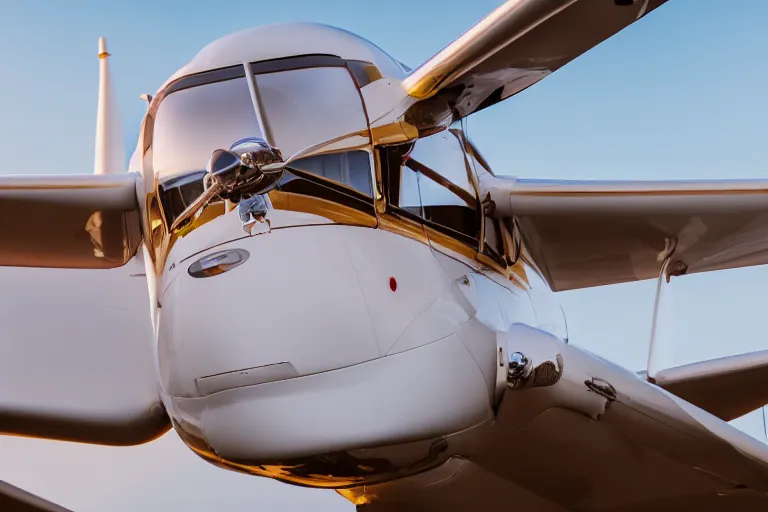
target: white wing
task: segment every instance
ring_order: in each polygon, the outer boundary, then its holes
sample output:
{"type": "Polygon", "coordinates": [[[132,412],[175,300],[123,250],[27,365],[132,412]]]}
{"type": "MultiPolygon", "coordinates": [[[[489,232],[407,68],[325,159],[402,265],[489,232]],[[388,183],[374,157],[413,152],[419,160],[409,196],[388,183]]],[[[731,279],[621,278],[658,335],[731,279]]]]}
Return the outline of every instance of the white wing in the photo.
{"type": "Polygon", "coordinates": [[[138,173],[111,175],[0,177],[0,266],[14,266],[0,270],[0,433],[116,445],[130,445],[148,441],[167,431],[170,424],[158,397],[154,374],[153,340],[144,267],[140,258],[134,258],[141,236],[137,191],[138,173]]]}
{"type": "Polygon", "coordinates": [[[50,267],[67,268],[114,268],[125,264],[135,253],[141,241],[141,230],[136,187],[139,176],[136,172],[116,175],[0,176],[0,266],[50,267]]]}
{"type": "Polygon", "coordinates": [[[698,510],[710,512],[759,512],[768,505],[768,450],[764,443],[749,437],[703,411],[671,395],[661,395],[649,385],[615,388],[615,397],[600,415],[593,417],[566,406],[554,406],[541,412],[535,407],[551,398],[547,389],[507,391],[493,428],[482,451],[468,460],[457,457],[430,471],[400,480],[341,491],[362,512],[439,512],[534,510],[545,512],[562,512],[576,510],[587,512],[675,512],[681,510],[698,510]],[[639,403],[656,394],[654,407],[649,409],[639,403]]]}
{"type": "MultiPolygon", "coordinates": [[[[124,160],[120,123],[109,82],[106,41],[99,40],[100,82],[95,175],[0,176],[0,268],[0,285],[0,433],[109,445],[134,445],[155,439],[171,427],[158,395],[154,372],[153,337],[144,264],[137,251],[142,241],[142,220],[143,182],[139,173],[107,174],[120,171],[124,160]]],[[[67,512],[65,509],[0,481],[0,510],[23,512],[67,512]]]]}
{"type": "Polygon", "coordinates": [[[518,229],[530,258],[540,268],[555,291],[634,281],[658,277],[665,251],[671,252],[677,273],[691,273],[763,264],[768,263],[768,180],[609,182],[508,179],[489,176],[483,179],[482,196],[493,203],[494,215],[503,218],[518,229]]]}
{"type": "Polygon", "coordinates": [[[755,384],[768,381],[768,351],[754,352],[705,361],[662,370],[656,373],[653,382],[670,392],[726,421],[731,421],[768,404],[768,394],[762,385],[755,384]]]}
{"type": "Polygon", "coordinates": [[[421,129],[428,128],[429,122],[444,119],[446,113],[451,113],[454,119],[463,117],[510,97],[527,88],[662,5],[667,0],[508,0],[476,25],[415,70],[403,83],[405,91],[411,97],[420,100],[406,116],[406,120],[421,129]]]}

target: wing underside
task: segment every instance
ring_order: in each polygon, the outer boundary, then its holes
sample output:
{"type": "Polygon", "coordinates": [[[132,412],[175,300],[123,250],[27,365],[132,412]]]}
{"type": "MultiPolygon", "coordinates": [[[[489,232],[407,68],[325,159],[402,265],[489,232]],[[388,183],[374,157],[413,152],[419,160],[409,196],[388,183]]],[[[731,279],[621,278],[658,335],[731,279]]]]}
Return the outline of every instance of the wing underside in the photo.
{"type": "Polygon", "coordinates": [[[125,264],[135,253],[141,241],[141,230],[136,188],[138,176],[135,172],[115,175],[0,176],[0,266],[48,267],[63,268],[114,268],[125,264]]]}
{"type": "Polygon", "coordinates": [[[690,405],[669,395],[652,412],[620,396],[598,417],[590,417],[570,408],[552,407],[533,417],[518,406],[547,400],[547,393],[533,390],[505,398],[486,449],[469,460],[455,458],[431,471],[401,480],[340,492],[363,512],[462,512],[468,510],[499,512],[518,509],[548,512],[582,511],[587,512],[676,512],[680,510],[695,510],[705,512],[758,512],[768,507],[768,468],[765,446],[690,405]]]}
{"type": "Polygon", "coordinates": [[[768,394],[764,386],[755,384],[768,382],[768,351],[759,351],[700,362],[662,370],[653,375],[653,381],[662,388],[726,421],[731,421],[768,404],[768,394]]]}
{"type": "Polygon", "coordinates": [[[663,260],[669,256],[677,275],[763,264],[768,263],[768,180],[748,180],[643,182],[607,182],[506,179],[489,176],[484,182],[484,197],[490,194],[496,216],[503,218],[522,235],[528,254],[556,291],[566,290],[655,278],[659,276],[663,260]]]}
{"type": "Polygon", "coordinates": [[[114,175],[0,176],[0,433],[111,445],[131,445],[147,442],[167,431],[170,425],[158,395],[155,380],[152,331],[144,262],[135,252],[141,241],[137,187],[140,177],[135,173],[114,175]]]}
{"type": "Polygon", "coordinates": [[[171,427],[159,397],[155,378],[154,341],[149,313],[147,286],[143,262],[135,259],[122,267],[111,269],[0,268],[0,429],[0,433],[108,445],[135,445],[157,438],[171,427]]]}
{"type": "Polygon", "coordinates": [[[662,5],[666,0],[509,0],[414,71],[404,82],[405,93],[420,101],[409,116],[412,124],[418,125],[417,119],[428,118],[447,107],[455,117],[462,118],[514,95],[529,87],[662,5]]]}

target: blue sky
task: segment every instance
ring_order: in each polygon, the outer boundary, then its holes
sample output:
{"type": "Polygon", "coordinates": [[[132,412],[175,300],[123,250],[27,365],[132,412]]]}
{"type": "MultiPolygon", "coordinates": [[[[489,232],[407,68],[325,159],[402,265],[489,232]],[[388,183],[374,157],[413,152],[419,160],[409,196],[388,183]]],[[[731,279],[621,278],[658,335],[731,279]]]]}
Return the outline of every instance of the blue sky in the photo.
{"type": "MultiPolygon", "coordinates": [[[[498,173],[532,177],[575,178],[726,178],[766,176],[768,129],[768,68],[764,65],[768,44],[768,3],[763,0],[671,0],[667,5],[518,96],[469,118],[469,133],[498,173]]],[[[98,68],[96,56],[97,37],[107,35],[112,58],[112,69],[131,150],[146,105],[137,96],[154,90],[207,43],[234,30],[281,21],[320,21],[345,28],[368,38],[410,66],[416,66],[496,7],[501,0],[390,0],[386,2],[291,0],[264,2],[219,0],[214,2],[85,1],[28,0],[0,3],[0,134],[1,173],[92,173],[98,68]]],[[[127,450],[0,437],[0,476],[79,511],[208,510],[225,505],[233,511],[266,507],[270,510],[352,510],[334,493],[299,489],[218,469],[201,462],[172,435],[152,444],[127,450]]],[[[679,308],[672,361],[677,363],[765,348],[767,270],[762,267],[687,278],[673,286],[679,308]]],[[[635,370],[644,369],[655,283],[646,282],[560,294],[573,341],[635,370]]],[[[738,424],[754,435],[761,435],[762,419],[756,414],[738,424]]]]}

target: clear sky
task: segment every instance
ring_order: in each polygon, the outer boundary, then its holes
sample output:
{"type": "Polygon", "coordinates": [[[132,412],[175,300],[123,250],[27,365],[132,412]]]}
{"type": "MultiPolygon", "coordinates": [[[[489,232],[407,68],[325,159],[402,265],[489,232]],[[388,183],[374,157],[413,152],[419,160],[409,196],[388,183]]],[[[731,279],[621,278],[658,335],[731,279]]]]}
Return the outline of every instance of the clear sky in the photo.
{"type": "MultiPolygon", "coordinates": [[[[768,176],[768,69],[765,65],[768,48],[768,3],[764,0],[671,0],[667,5],[518,96],[469,119],[469,133],[498,173],[532,177],[577,178],[716,178],[768,176]]],[[[131,151],[145,107],[138,94],[154,90],[207,43],[234,30],[280,21],[317,21],[336,25],[367,37],[408,65],[416,67],[502,2],[498,0],[390,0],[386,2],[317,0],[174,2],[147,1],[33,0],[0,2],[0,173],[92,173],[98,68],[96,56],[98,36],[107,35],[113,72],[131,151]]],[[[112,511],[211,510],[353,510],[352,506],[333,492],[301,489],[221,470],[199,460],[171,433],[155,443],[134,448],[110,448],[0,437],[0,477],[80,512],[112,511]]],[[[766,348],[768,271],[762,267],[686,278],[675,285],[678,337],[670,361],[678,363],[766,348]]],[[[560,294],[573,341],[634,370],[644,370],[655,282],[645,282],[560,294]]],[[[753,435],[762,436],[762,417],[755,413],[737,424],[753,435]]]]}

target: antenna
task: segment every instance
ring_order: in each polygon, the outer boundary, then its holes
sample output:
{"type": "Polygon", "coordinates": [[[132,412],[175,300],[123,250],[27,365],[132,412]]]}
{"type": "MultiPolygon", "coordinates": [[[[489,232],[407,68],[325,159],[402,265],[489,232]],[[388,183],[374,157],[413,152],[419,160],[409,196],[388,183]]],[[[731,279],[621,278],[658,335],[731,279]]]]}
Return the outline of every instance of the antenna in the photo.
{"type": "Polygon", "coordinates": [[[670,318],[670,289],[669,285],[671,277],[676,274],[672,273],[673,266],[672,257],[677,246],[677,238],[665,239],[665,249],[657,257],[657,261],[662,262],[656,288],[647,365],[646,367],[647,377],[651,380],[655,379],[657,372],[663,369],[665,365],[669,365],[669,358],[670,344],[669,339],[664,338],[670,334],[668,331],[670,318]],[[668,332],[660,332],[660,327],[666,327],[668,332]]]}
{"type": "Polygon", "coordinates": [[[99,86],[97,116],[94,174],[110,174],[124,172],[126,156],[121,122],[115,94],[112,89],[108,61],[110,55],[107,50],[107,46],[105,37],[99,37],[99,86]]]}

